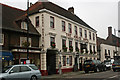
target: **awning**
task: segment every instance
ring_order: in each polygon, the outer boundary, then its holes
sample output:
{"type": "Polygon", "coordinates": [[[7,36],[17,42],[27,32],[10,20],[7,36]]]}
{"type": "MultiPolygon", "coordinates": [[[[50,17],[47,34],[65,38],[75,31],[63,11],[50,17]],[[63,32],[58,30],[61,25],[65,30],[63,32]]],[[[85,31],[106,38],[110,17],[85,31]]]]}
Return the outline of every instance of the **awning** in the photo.
{"type": "Polygon", "coordinates": [[[13,60],[13,56],[11,52],[7,52],[1,51],[0,54],[0,60],[5,60],[10,61],[8,60],[13,60]]]}

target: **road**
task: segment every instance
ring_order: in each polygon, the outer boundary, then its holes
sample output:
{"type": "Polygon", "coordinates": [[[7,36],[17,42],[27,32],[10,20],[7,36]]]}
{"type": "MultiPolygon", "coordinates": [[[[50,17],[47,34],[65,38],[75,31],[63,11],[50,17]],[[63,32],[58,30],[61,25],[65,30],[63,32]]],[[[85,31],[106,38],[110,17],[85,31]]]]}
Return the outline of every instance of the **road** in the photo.
{"type": "Polygon", "coordinates": [[[100,72],[93,73],[95,72],[90,72],[86,74],[87,73],[83,73],[75,75],[68,75],[56,78],[55,78],[41,79],[44,80],[120,80],[120,72],[114,72],[111,70],[108,71],[100,72]]]}
{"type": "Polygon", "coordinates": [[[79,78],[81,80],[120,80],[120,72],[114,72],[110,70],[111,71],[99,72],[95,73],[91,72],[86,74],[84,73],[80,75],[68,76],[65,78],[77,78],[75,79],[79,78]]]}

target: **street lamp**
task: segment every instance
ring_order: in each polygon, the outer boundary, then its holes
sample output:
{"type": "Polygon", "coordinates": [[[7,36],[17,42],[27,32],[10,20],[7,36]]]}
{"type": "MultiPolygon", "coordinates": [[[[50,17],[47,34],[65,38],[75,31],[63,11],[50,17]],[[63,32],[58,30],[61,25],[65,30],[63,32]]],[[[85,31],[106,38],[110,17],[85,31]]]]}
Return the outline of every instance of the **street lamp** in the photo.
{"type": "MultiPolygon", "coordinates": [[[[27,44],[30,44],[29,43],[29,0],[27,2],[27,44]]],[[[27,60],[29,60],[29,46],[27,45],[27,60]]]]}

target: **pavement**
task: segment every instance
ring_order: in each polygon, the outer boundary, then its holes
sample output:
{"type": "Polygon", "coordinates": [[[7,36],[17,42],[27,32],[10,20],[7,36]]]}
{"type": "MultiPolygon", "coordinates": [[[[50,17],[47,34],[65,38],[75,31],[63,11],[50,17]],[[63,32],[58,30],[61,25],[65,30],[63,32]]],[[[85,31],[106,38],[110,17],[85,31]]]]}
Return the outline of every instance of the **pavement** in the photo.
{"type": "Polygon", "coordinates": [[[81,74],[86,73],[83,71],[79,71],[75,72],[69,72],[61,74],[56,74],[45,76],[40,77],[43,79],[48,78],[64,78],[68,76],[80,75],[81,74]]]}

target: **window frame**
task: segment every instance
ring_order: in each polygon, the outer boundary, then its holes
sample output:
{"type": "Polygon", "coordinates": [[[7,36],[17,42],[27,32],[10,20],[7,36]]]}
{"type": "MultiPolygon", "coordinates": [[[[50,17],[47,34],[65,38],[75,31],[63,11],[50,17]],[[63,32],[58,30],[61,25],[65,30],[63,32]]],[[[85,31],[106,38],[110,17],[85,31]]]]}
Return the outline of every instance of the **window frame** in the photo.
{"type": "Polygon", "coordinates": [[[72,33],[72,26],[69,22],[68,24],[68,32],[71,33],[72,33]]]}
{"type": "Polygon", "coordinates": [[[39,27],[40,23],[39,20],[39,16],[36,16],[35,19],[35,26],[38,27],[39,27]]]}
{"type": "Polygon", "coordinates": [[[23,21],[21,23],[21,29],[27,30],[27,22],[23,21]]]}
{"type": "Polygon", "coordinates": [[[75,26],[75,35],[78,35],[77,28],[77,26],[75,26]]]}
{"type": "Polygon", "coordinates": [[[82,28],[79,28],[80,37],[82,37],[82,28]]]}
{"type": "Polygon", "coordinates": [[[62,31],[66,31],[65,21],[62,21],[62,31]]]}
{"type": "Polygon", "coordinates": [[[84,30],[85,38],[87,38],[87,30],[84,30]]]}
{"type": "Polygon", "coordinates": [[[50,16],[50,28],[55,28],[54,25],[54,17],[52,16],[50,16]],[[51,21],[51,19],[52,19],[52,20],[51,21]]]}

